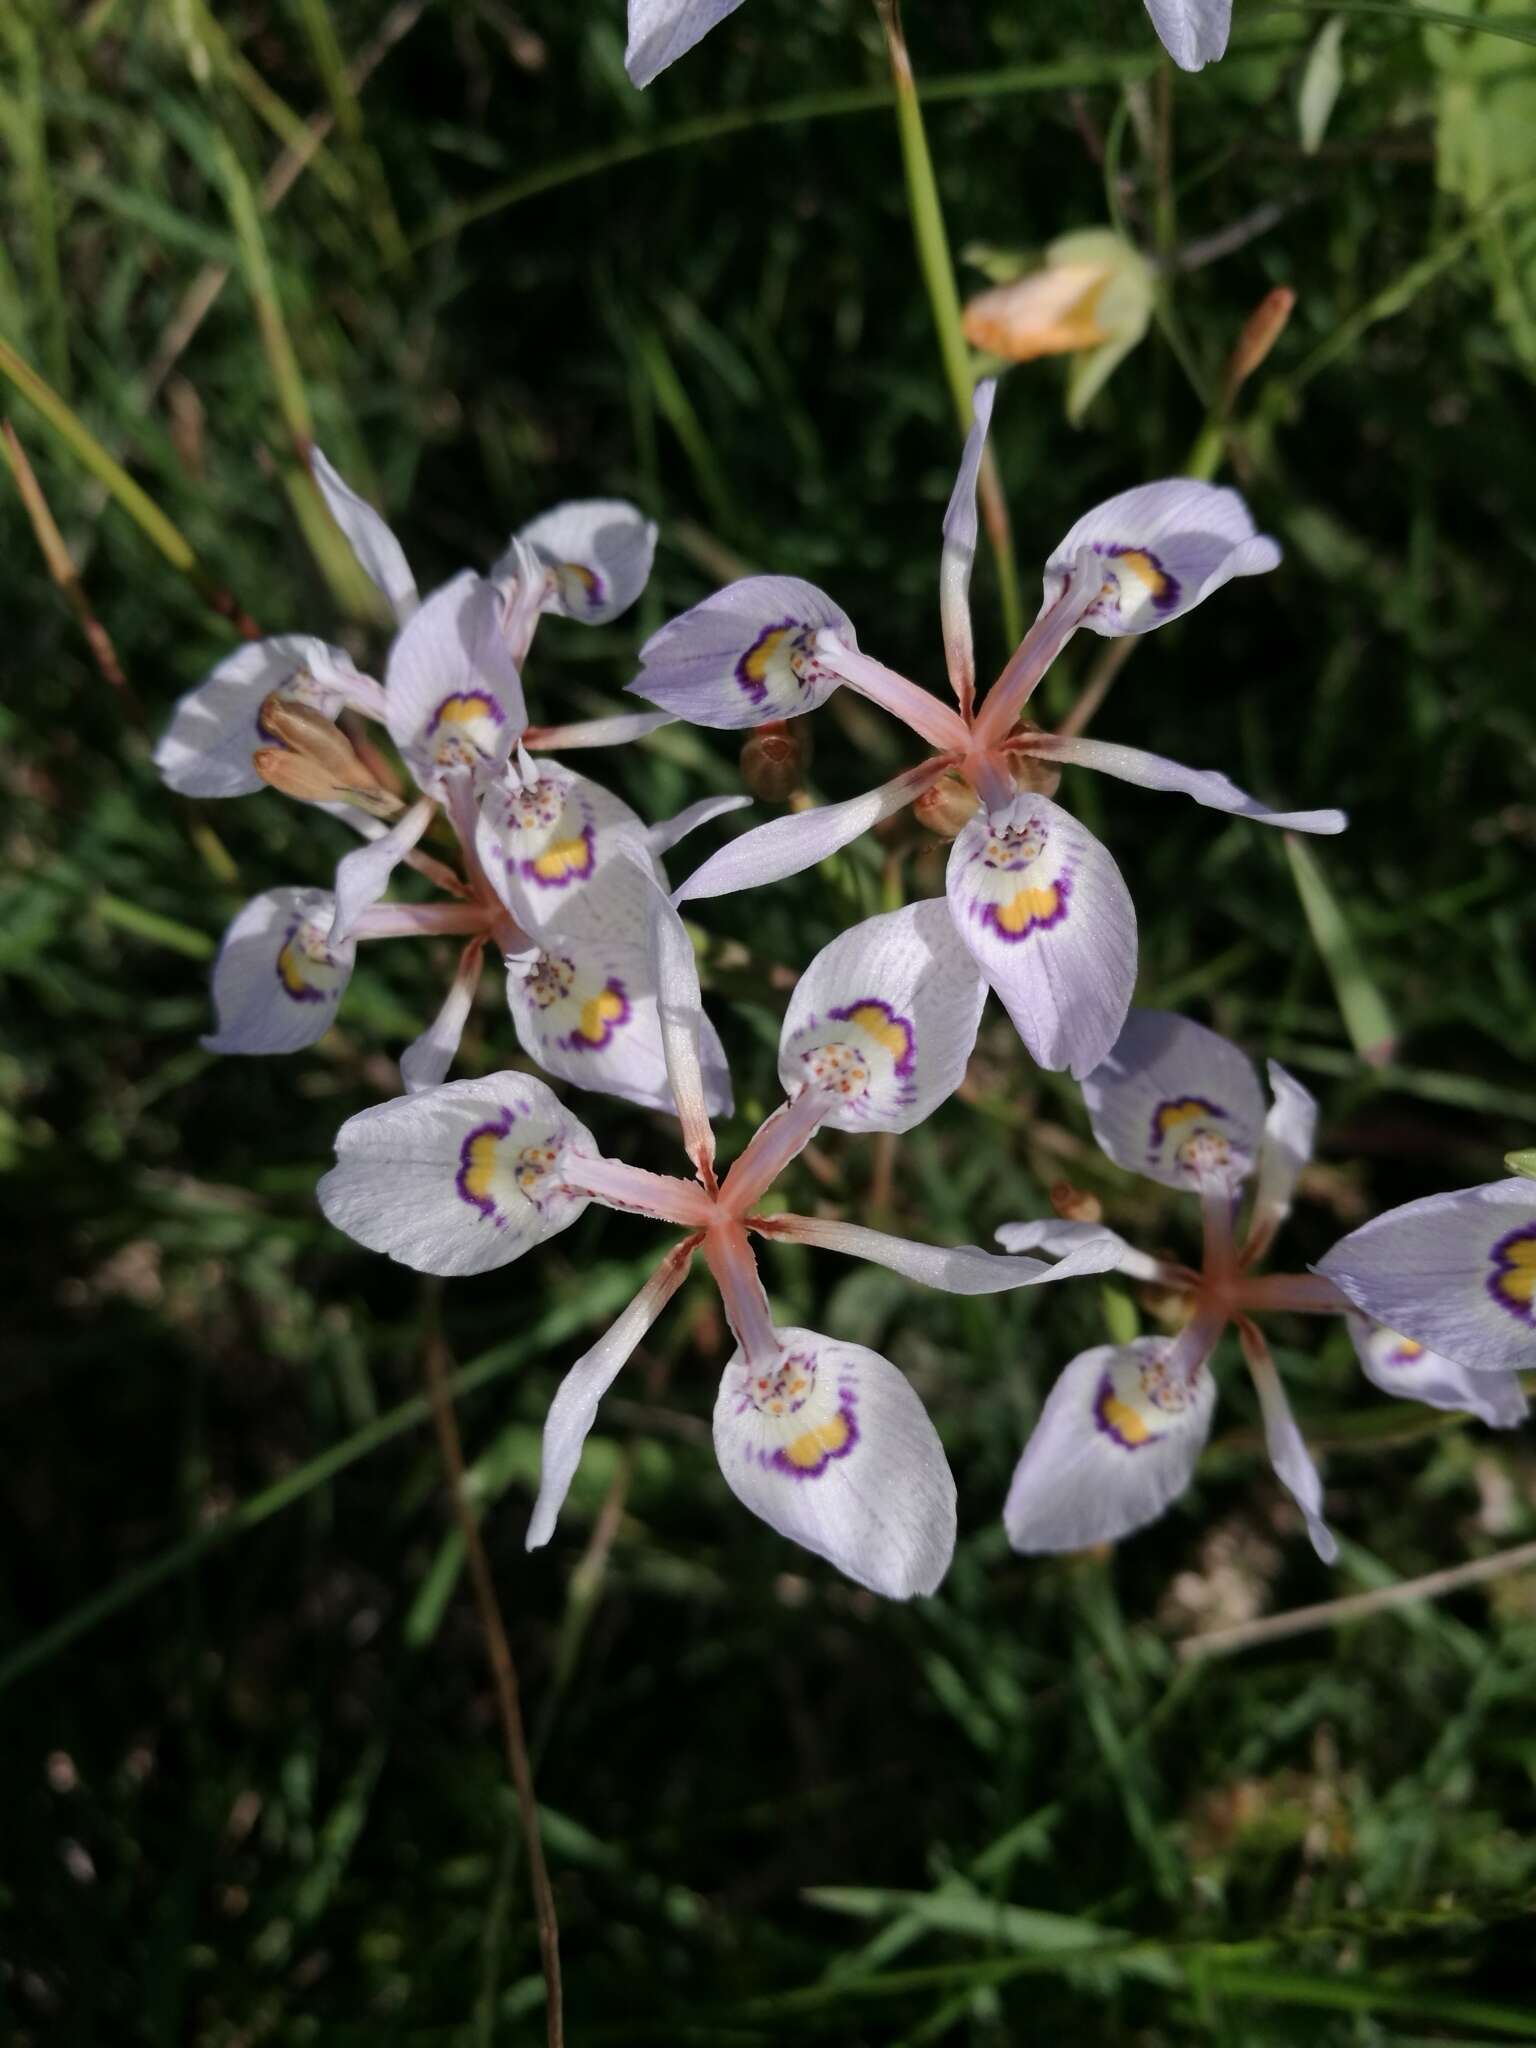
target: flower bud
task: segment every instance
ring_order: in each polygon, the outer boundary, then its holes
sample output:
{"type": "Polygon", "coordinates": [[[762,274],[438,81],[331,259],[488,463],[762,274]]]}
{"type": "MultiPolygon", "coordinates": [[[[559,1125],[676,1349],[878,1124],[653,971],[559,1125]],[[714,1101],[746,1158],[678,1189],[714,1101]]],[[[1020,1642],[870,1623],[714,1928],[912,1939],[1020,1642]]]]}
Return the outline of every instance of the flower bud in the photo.
{"type": "MultiPolygon", "coordinates": [[[[1060,785],[1061,773],[1059,766],[1049,760],[1022,751],[1007,756],[1012,781],[1022,794],[1037,794],[1053,799],[1060,785]]],[[[1019,721],[1017,730],[1038,731],[1042,729],[1033,721],[1024,719],[1019,721]]]]}
{"type": "Polygon", "coordinates": [[[801,786],[811,753],[809,735],[791,729],[785,721],[772,721],[755,730],[743,745],[740,758],[740,770],[743,786],[760,801],[786,802],[801,786]]]}
{"type": "Polygon", "coordinates": [[[394,817],[403,807],[399,798],[383,788],[336,723],[302,702],[274,691],[263,700],[258,725],[276,744],[254,751],[253,766],[266,784],[304,802],[348,802],[378,817],[394,817]]]}
{"type": "Polygon", "coordinates": [[[1055,1213],[1064,1220],[1071,1222],[1099,1224],[1103,1217],[1102,1203],[1090,1192],[1079,1189],[1064,1180],[1051,1185],[1048,1198],[1055,1213]]]}
{"type": "Polygon", "coordinates": [[[1123,357],[1143,338],[1150,322],[1154,296],[1152,270],[1136,248],[1110,229],[1089,229],[1053,241],[1036,267],[973,298],[964,308],[963,332],[972,345],[1008,362],[1023,362],[1058,354],[1074,355],[1067,388],[1067,417],[1074,423],[1123,357]]]}
{"type": "Polygon", "coordinates": [[[960,776],[946,773],[921,793],[912,806],[921,825],[941,839],[954,839],[975,814],[978,807],[978,797],[960,776]]]}
{"type": "Polygon", "coordinates": [[[1260,367],[1284,331],[1296,304],[1296,293],[1288,287],[1276,287],[1264,296],[1246,322],[1227,364],[1223,385],[1224,403],[1230,406],[1242,384],[1260,367]]]}

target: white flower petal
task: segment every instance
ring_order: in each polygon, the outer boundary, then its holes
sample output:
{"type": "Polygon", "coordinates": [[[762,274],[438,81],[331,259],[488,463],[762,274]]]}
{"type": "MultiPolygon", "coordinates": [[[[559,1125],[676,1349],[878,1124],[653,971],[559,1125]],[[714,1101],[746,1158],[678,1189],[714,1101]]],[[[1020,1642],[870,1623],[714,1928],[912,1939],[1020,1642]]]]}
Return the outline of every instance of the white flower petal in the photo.
{"type": "Polygon", "coordinates": [[[1136,916],[1123,880],[1108,851],[1071,815],[1043,796],[1027,795],[989,816],[981,813],[963,828],[952,847],[945,886],[957,929],[1036,1062],[1049,1069],[1069,1068],[1079,1079],[1101,1061],[1121,1029],[1133,991],[1136,966],[1136,916]]]}
{"type": "Polygon", "coordinates": [[[527,723],[522,687],[503,632],[504,600],[493,583],[466,570],[428,597],[396,637],[388,658],[385,690],[389,731],[421,789],[439,794],[447,774],[463,768],[485,778],[498,772],[527,723]]]}
{"type": "Polygon", "coordinates": [[[1085,767],[1144,788],[1187,795],[1203,806],[1282,829],[1332,835],[1346,829],[1346,814],[1336,809],[1291,812],[1274,810],[1248,795],[1220,771],[1193,769],[1147,751],[1096,740],[1043,734],[1031,743],[1029,754],[1055,763],[1085,767]]]}
{"type": "MultiPolygon", "coordinates": [[[[625,839],[643,846],[646,829],[639,816],[627,803],[587,777],[575,774],[549,756],[523,757],[507,766],[500,779],[483,793],[476,833],[477,853],[491,882],[519,924],[532,933],[568,918],[574,904],[592,887],[600,870],[606,875],[617,845],[625,839]]],[[[644,888],[637,878],[631,907],[617,913],[621,928],[633,939],[638,929],[634,914],[644,902],[644,888]]]]}
{"type": "Polygon", "coordinates": [[[778,1330],[779,1353],[748,1362],[738,1350],[725,1370],[714,1412],[714,1441],[723,1476],[740,1501],[778,1532],[826,1559],[853,1580],[893,1599],[934,1592],[953,1555],[956,1530],[955,1488],[939,1439],[918,1397],[895,1366],[871,1350],[797,1328],[778,1330]]]}
{"type": "Polygon", "coordinates": [[[1279,564],[1280,552],[1273,539],[1257,535],[1249,509],[1236,492],[1187,479],[1173,479],[1136,487],[1103,503],[1078,520],[1046,563],[1043,604],[1047,610],[1068,588],[1083,550],[1091,550],[1103,585],[1081,622],[1096,633],[1111,637],[1150,630],[1184,614],[1233,577],[1266,572],[1279,564]]]}
{"type": "Polygon", "coordinates": [[[835,805],[817,807],[774,819],[747,831],[713,854],[673,894],[676,903],[729,894],[781,880],[819,864],[916,799],[937,774],[925,764],[907,771],[871,792],[835,805]]]}
{"type": "MultiPolygon", "coordinates": [[[[626,500],[600,499],[569,502],[556,507],[521,528],[516,538],[530,548],[552,575],[544,608],[579,622],[595,625],[608,623],[626,611],[640,596],[650,575],[658,527],[626,500]]],[[[490,570],[495,581],[507,570],[507,556],[490,570]]]]}
{"type": "Polygon", "coordinates": [[[1171,1339],[1144,1337],[1124,1346],[1097,1346],[1073,1358],[1054,1385],[1014,1474],[1003,1513],[1011,1547],[1025,1554],[1069,1552],[1116,1540],[1157,1519],[1188,1486],[1209,1433],[1216,1395],[1214,1377],[1204,1361],[1185,1377],[1166,1369],[1171,1339]]]}
{"type": "Polygon", "coordinates": [[[633,83],[642,88],[697,43],[707,32],[734,11],[742,0],[629,0],[626,68],[633,83]]]}
{"type": "Polygon", "coordinates": [[[875,916],[844,932],[815,956],[794,987],[781,1033],[778,1075],[788,1095],[808,1086],[827,1096],[833,1104],[824,1120],[835,1129],[905,1131],[920,1123],[960,1085],[975,1041],[987,987],[956,931],[946,902],[934,899],[875,916]]]}
{"type": "Polygon", "coordinates": [[[1177,65],[1189,72],[1199,71],[1207,63],[1221,59],[1227,47],[1233,0],[1146,0],[1147,10],[1161,42],[1177,65]]]}
{"type": "Polygon", "coordinates": [[[839,679],[824,663],[815,649],[816,634],[829,629],[851,649],[857,645],[851,621],[822,591],[796,577],[756,576],[732,583],[661,628],[641,648],[642,671],[628,690],[694,724],[721,729],[745,729],[815,709],[838,687],[839,679]]]}
{"type": "Polygon", "coordinates": [[[577,1219],[589,1199],[564,1190],[559,1169],[564,1154],[596,1155],[595,1140],[539,1079],[510,1072],[453,1083],[375,1106],[350,1119],[336,1135],[337,1163],[318,1185],[319,1204],[329,1220],[355,1240],[419,1271],[448,1275],[479,1273],[507,1264],[577,1219]]]}
{"type": "Polygon", "coordinates": [[[1346,1321],[1365,1376],[1376,1386],[1396,1398],[1416,1401],[1438,1409],[1469,1412],[1493,1428],[1515,1428],[1527,1420],[1530,1406],[1518,1373],[1497,1371],[1474,1372],[1357,1312],[1351,1312],[1346,1321]]]}
{"type": "Polygon", "coordinates": [[[369,709],[378,686],[359,674],[345,652],[309,635],[290,634],[244,643],[218,663],[201,683],[178,700],[168,727],[155,748],[154,760],[164,782],[183,796],[220,799],[254,792],[266,786],[251,764],[255,751],[282,744],[260,724],[261,705],[273,691],[333,719],[348,701],[369,709]]]}
{"type": "Polygon", "coordinates": [[[311,447],[310,468],[331,513],[351,547],[365,573],[387,599],[399,623],[403,625],[418,607],[417,586],[397,537],[376,510],[351,489],[318,447],[311,447]]]}
{"type": "Polygon", "coordinates": [[[941,1247],[907,1239],[855,1224],[827,1219],[793,1216],[776,1218],[771,1237],[828,1249],[882,1266],[927,1286],[962,1295],[990,1294],[1086,1274],[1097,1274],[1119,1269],[1123,1244],[1111,1231],[1092,1231],[1055,1263],[1030,1258],[1001,1256],[976,1246],[941,1247]]]}
{"type": "Polygon", "coordinates": [[[1199,1193],[1202,1175],[1221,1175],[1235,1191],[1246,1180],[1258,1156],[1266,1108],[1257,1076],[1246,1056],[1219,1034],[1170,1012],[1132,1010],[1109,1056],[1085,1079],[1083,1093],[1095,1138],[1107,1155],[1122,1167],[1183,1191],[1199,1193]]]}
{"type": "Polygon", "coordinates": [[[227,929],[213,970],[212,991],[218,1029],[200,1041],[208,1051],[230,1054],[273,1054],[293,1051],[315,1043],[331,1025],[351,975],[355,949],[351,942],[330,940],[336,900],[328,890],[282,887],[262,893],[246,904],[227,929]]]}
{"type": "Polygon", "coordinates": [[[969,706],[974,693],[975,669],[969,591],[978,533],[976,490],[996,389],[995,379],[978,382],[973,395],[973,423],[968,433],[957,478],[943,524],[940,581],[941,622],[949,677],[961,707],[969,706]]]}

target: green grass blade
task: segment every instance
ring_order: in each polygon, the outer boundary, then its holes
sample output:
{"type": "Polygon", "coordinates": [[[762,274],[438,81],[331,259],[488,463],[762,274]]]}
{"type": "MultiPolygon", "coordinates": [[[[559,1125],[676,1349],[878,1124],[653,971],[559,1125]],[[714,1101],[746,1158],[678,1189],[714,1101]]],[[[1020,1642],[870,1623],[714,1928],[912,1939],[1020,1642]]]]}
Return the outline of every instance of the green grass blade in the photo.
{"type": "Polygon", "coordinates": [[[1344,912],[1327,881],[1309,843],[1294,832],[1282,835],[1296,888],[1313,937],[1327,969],[1350,1040],[1361,1059],[1375,1068],[1389,1063],[1395,1053],[1397,1038],[1395,1021],[1355,941],[1344,912]]]}

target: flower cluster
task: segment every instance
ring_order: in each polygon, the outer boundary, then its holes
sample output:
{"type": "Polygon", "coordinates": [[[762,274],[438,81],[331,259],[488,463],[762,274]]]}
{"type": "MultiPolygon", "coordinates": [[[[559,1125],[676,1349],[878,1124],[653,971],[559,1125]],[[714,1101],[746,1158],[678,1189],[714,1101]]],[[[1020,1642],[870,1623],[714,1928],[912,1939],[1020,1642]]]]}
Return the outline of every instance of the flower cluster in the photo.
{"type": "Polygon", "coordinates": [[[895,1364],[836,1335],[774,1325],[753,1247],[775,1239],[841,1252],[949,1292],[980,1295],[1111,1269],[1155,1289],[1171,1334],[1087,1350],[1062,1372],[1018,1465],[1004,1515],[1012,1545],[1031,1554],[1121,1537],[1159,1514],[1189,1483],[1215,1407],[1212,1356],[1230,1323],[1257,1389],[1271,1461],[1326,1560],[1335,1555],[1319,1484],[1256,1318],[1269,1311],[1347,1314],[1366,1376],[1385,1389],[1510,1426],[1526,1413],[1514,1365],[1533,1324],[1536,1201],[1523,1181],[1416,1205],[1347,1238],[1314,1274],[1259,1274],[1310,1150],[1316,1105],[1273,1063],[1270,1108],[1244,1055],[1198,1024],[1130,1007],[1136,969],[1135,911],[1115,860],[1055,796],[1062,767],[1085,767],[1273,826],[1336,833],[1342,814],[1270,810],[1220,774],[1119,745],[1045,733],[1026,716],[1035,687],[1074,634],[1139,635],[1185,615],[1233,579],[1271,570],[1280,557],[1236,493],[1179,478],[1134,488],[1085,513],[1045,560],[1040,613],[990,690],[978,697],[968,591],[977,537],[976,489],[994,391],[984,382],[943,528],[939,608],[952,705],[862,651],[847,613],[812,584],[777,574],[735,581],[649,638],[631,689],[655,709],[577,724],[530,726],[522,678],[542,616],[606,623],[635,601],[648,575],[656,531],[633,507],[610,499],[559,506],[519,532],[486,575],[467,569],[422,599],[393,533],[317,453],[313,471],[332,513],[399,623],[379,682],[323,641],[292,634],[243,646],[179,704],[156,757],[172,787],[203,798],[272,787],[331,812],[363,838],[339,859],[331,886],[268,890],[233,920],[213,973],[217,1051],[273,1054],[313,1044],[337,1013],[361,941],[452,933],[464,946],[440,1012],[399,1059],[403,1093],[348,1120],[318,1194],[327,1218],[359,1242],[425,1273],[468,1276],[508,1265],[598,1205],[643,1215],[682,1233],[607,1333],[568,1372],[549,1410],[529,1547],[548,1541],[604,1393],[700,1257],[734,1340],[714,1408],[714,1444],[727,1485],[761,1519],[876,1591],[899,1598],[936,1588],[955,1547],[955,1489],[935,1428],[895,1364]],[[928,1118],[962,1083],[990,988],[1037,1063],[1078,1076],[1095,1136],[1111,1161],[1200,1199],[1205,1245],[1198,1268],[1149,1257],[1097,1222],[1025,1221],[1001,1229],[1002,1252],[924,1243],[764,1206],[780,1175],[821,1129],[899,1135],[928,1118]],[[831,942],[799,974],[784,1019],[777,1066],[785,1098],[722,1173],[712,1121],[731,1106],[730,1080],[678,907],[804,871],[906,805],[952,843],[944,895],[864,920],[831,942]],[[840,687],[884,707],[920,737],[928,757],[866,797],[792,813],[739,834],[670,894],[660,858],[690,830],[748,800],[711,798],[656,826],[552,753],[632,741],[677,717],[715,729],[754,729],[813,711],[840,687]],[[676,1115],[689,1178],[611,1158],[546,1082],[523,1070],[448,1082],[488,946],[502,956],[512,1026],[523,1055],[551,1079],[676,1115]],[[407,862],[438,889],[434,902],[389,902],[390,877],[407,862]],[[382,726],[403,773],[367,733],[382,726]],[[456,860],[425,850],[435,831],[456,860]]]}

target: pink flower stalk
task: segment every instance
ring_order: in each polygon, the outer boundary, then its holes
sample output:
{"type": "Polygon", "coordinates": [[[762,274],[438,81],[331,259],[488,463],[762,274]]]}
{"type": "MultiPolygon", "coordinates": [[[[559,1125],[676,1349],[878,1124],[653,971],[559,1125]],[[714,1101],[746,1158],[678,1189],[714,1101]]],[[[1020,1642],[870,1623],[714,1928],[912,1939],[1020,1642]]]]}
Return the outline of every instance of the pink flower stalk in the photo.
{"type": "MultiPolygon", "coordinates": [[[[1124,1247],[1120,1271],[1180,1297],[1189,1318],[1178,1335],[1093,1347],[1070,1362],[1052,1390],[1014,1475],[1003,1517],[1011,1544],[1023,1553],[1071,1551],[1120,1538],[1158,1517],[1187,1488],[1210,1429],[1217,1392],[1210,1364],[1225,1328],[1233,1326],[1259,1398],[1269,1456],[1277,1476],[1299,1504],[1318,1556],[1332,1563],[1338,1547],[1322,1516],[1322,1489],[1255,1317],[1272,1310],[1347,1315],[1366,1376],[1392,1394],[1474,1413],[1496,1427],[1524,1420],[1526,1400],[1512,1374],[1495,1388],[1351,1311],[1346,1294],[1323,1274],[1265,1276],[1256,1271],[1289,1209],[1299,1174],[1310,1157],[1317,1107],[1310,1094],[1273,1060],[1267,1065],[1273,1100],[1267,1111],[1254,1067],[1236,1047],[1204,1027],[1165,1013],[1134,1010],[1109,1059],[1083,1085],[1097,1143],[1117,1165],[1201,1197],[1205,1245],[1199,1269],[1169,1264],[1124,1247]],[[1256,1182],[1246,1230],[1240,1239],[1234,1226],[1248,1180],[1256,1182]]],[[[1072,1250],[1084,1225],[1023,1223],[1003,1226],[997,1237],[1011,1252],[1072,1250]]]]}
{"type": "Polygon", "coordinates": [[[713,1276],[735,1345],[714,1408],[715,1446],[727,1484],[755,1514],[867,1586],[895,1598],[933,1591],[946,1570],[955,1540],[955,1492],[940,1442],[919,1400],[893,1364],[865,1347],[774,1323],[751,1240],[771,1236],[842,1251],[955,1293],[990,1293],[1115,1266],[1123,1249],[1110,1233],[1089,1233],[1060,1263],[917,1243],[852,1224],[762,1211],[776,1179],[822,1127],[903,1132],[927,1116],[961,1081],[985,992],[941,905],[924,903],[865,921],[823,949],[797,984],[781,1037],[779,1071],[787,1096],[721,1177],[701,1056],[702,1013],[692,944],[664,893],[645,871],[665,1060],[693,1178],[660,1175],[608,1158],[540,1081],[511,1073],[440,1087],[363,1112],[337,1134],[338,1164],[319,1185],[327,1217],[358,1240],[424,1272],[480,1273],[506,1263],[574,1220],[589,1200],[674,1225],[684,1232],[619,1319],[565,1375],[546,1419],[540,1489],[526,1540],[534,1548],[550,1538],[602,1397],[700,1255],[713,1276]]]}
{"type": "Polygon", "coordinates": [[[978,708],[969,586],[977,538],[976,486],[995,387],[986,381],[975,390],[975,417],[944,523],[939,605],[954,708],[859,650],[852,623],[825,594],[798,579],[769,576],[734,583],[660,630],[642,649],[643,670],[630,689],[698,725],[738,729],[811,711],[843,684],[892,712],[931,746],[929,758],[863,797],[777,819],[747,832],[706,861],[675,893],[679,904],[781,879],[821,861],[906,805],[969,792],[971,815],[954,840],[945,888],[958,931],[1037,1062],[1083,1077],[1102,1061],[1126,1020],[1136,972],[1136,916],[1124,881],[1109,851],[1049,795],[1062,765],[1086,766],[1145,787],[1181,792],[1212,808],[1294,830],[1334,833],[1346,823],[1339,811],[1277,812],[1257,802],[1219,772],[1193,769],[1142,750],[1043,732],[1020,720],[1039,681],[1079,627],[1110,637],[1149,631],[1181,616],[1230,579],[1274,568],[1280,552],[1255,526],[1238,494],[1183,478],[1151,484],[1110,499],[1078,520],[1045,564],[1043,609],[978,708]]]}

